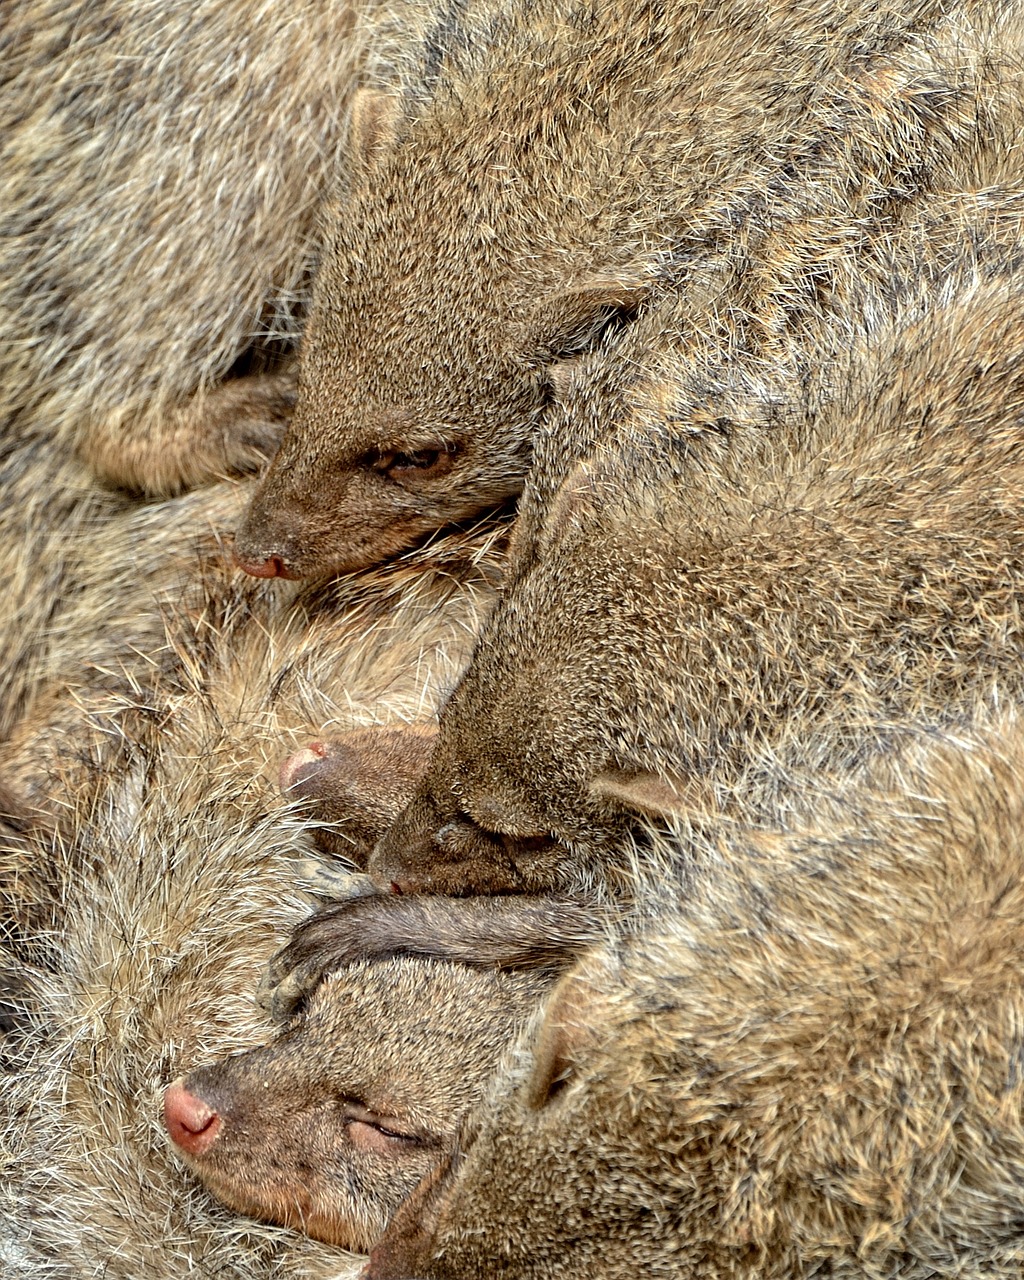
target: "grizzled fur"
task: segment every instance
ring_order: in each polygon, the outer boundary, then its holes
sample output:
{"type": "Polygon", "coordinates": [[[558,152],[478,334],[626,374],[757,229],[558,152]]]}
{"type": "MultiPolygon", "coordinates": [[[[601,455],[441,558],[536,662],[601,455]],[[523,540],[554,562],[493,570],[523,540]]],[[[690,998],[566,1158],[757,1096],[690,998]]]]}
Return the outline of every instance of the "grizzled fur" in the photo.
{"type": "MultiPolygon", "coordinates": [[[[683,332],[771,356],[776,344],[843,298],[863,248],[888,235],[904,208],[937,189],[1019,177],[1022,17],[1020,4],[945,3],[764,6],[759,0],[702,0],[686,5],[548,0],[500,7],[483,0],[441,20],[397,62],[398,96],[367,92],[355,101],[351,166],[340,188],[302,351],[301,387],[295,416],[238,535],[239,562],[251,573],[294,577],[375,563],[437,528],[503,502],[520,491],[536,436],[553,429],[551,405],[575,408],[566,366],[586,350],[614,351],[626,330],[665,290],[681,292],[683,332]]],[[[570,455],[576,447],[571,427],[561,445],[570,455]]]]}
{"type": "Polygon", "coordinates": [[[1024,481],[1024,297],[1015,275],[968,263],[955,284],[904,291],[903,304],[837,330],[818,376],[797,386],[784,369],[679,359],[671,309],[661,316],[661,355],[632,390],[617,429],[571,472],[517,542],[514,576],[444,714],[430,767],[412,803],[374,851],[369,868],[380,884],[436,892],[611,888],[626,892],[623,838],[635,813],[772,812],[811,770],[842,772],[910,720],[945,721],[997,680],[1009,691],[1020,687],[1024,550],[1018,504],[1024,481]]]}
{"type": "Polygon", "coordinates": [[[0,170],[4,175],[0,280],[5,342],[0,360],[0,433],[42,432],[66,454],[75,448],[105,481],[150,493],[167,493],[256,465],[272,452],[294,401],[294,372],[274,365],[294,344],[314,253],[314,235],[323,191],[345,157],[346,104],[365,56],[355,17],[374,8],[341,0],[306,0],[283,7],[256,0],[9,0],[0,32],[0,170]]]}
{"type": "Polygon", "coordinates": [[[643,936],[587,957],[553,992],[542,1021],[482,1112],[468,1122],[447,1172],[427,1180],[401,1210],[371,1260],[366,1280],[627,1280],[698,1275],[709,1280],[791,1280],[828,1274],[837,1280],[1017,1277],[1024,1262],[1024,1235],[1019,1190],[1024,1173],[1024,1079],[1019,1068],[1024,1005],[1019,947],[1024,925],[1024,737],[1018,724],[1002,725],[987,739],[948,739],[912,753],[781,834],[720,831],[714,863],[701,888],[643,936]]]}
{"type": "Polygon", "coordinates": [[[350,1255],[230,1216],[184,1176],[158,1123],[160,1096],[170,1080],[204,1061],[263,1042],[269,1028],[252,1000],[261,969],[309,905],[295,888],[310,872],[310,845],[300,805],[283,802],[275,782],[283,742],[304,740],[315,727],[428,720],[467,657],[502,563],[493,531],[449,541],[372,577],[296,590],[292,584],[258,584],[232,571],[223,537],[246,495],[229,483],[101,522],[88,548],[95,570],[53,608],[54,618],[92,618],[92,640],[80,647],[70,622],[61,621],[45,661],[47,686],[36,687],[3,751],[4,804],[18,825],[0,855],[0,914],[6,922],[0,966],[11,989],[0,1104],[4,1169],[0,1248],[4,1276],[152,1280],[188,1272],[244,1277],[350,1275],[350,1255]],[[120,573],[136,557],[155,572],[120,573]],[[159,552],[150,537],[163,530],[159,552]]]}

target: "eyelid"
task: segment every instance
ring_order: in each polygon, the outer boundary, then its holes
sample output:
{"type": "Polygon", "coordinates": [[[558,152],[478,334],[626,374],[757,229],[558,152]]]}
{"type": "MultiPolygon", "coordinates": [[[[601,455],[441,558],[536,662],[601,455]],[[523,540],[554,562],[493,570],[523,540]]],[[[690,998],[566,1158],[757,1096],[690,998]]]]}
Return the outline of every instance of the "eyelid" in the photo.
{"type": "Polygon", "coordinates": [[[374,1111],[355,1099],[342,1099],[342,1105],[344,1122],[365,1124],[388,1137],[412,1143],[423,1144],[428,1141],[419,1133],[399,1127],[402,1123],[397,1118],[381,1114],[374,1111]]]}

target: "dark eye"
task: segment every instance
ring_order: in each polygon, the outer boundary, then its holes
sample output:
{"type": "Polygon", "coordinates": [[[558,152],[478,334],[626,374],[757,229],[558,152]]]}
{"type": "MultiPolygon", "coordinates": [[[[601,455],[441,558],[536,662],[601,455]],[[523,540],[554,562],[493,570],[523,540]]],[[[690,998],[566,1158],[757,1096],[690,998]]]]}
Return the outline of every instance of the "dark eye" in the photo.
{"type": "Polygon", "coordinates": [[[502,843],[510,853],[541,852],[551,848],[553,842],[552,838],[546,835],[519,837],[501,833],[498,837],[502,843]]]}
{"type": "Polygon", "coordinates": [[[442,456],[442,449],[426,449],[410,453],[397,453],[389,469],[394,470],[419,470],[426,471],[435,467],[442,456]]]}

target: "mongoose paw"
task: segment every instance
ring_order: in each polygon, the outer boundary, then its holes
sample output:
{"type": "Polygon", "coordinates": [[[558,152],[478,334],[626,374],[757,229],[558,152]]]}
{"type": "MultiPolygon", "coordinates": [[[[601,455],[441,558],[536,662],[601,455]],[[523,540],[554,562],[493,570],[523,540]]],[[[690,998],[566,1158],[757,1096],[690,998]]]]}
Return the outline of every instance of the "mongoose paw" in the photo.
{"type": "Polygon", "coordinates": [[[294,1017],[304,1002],[318,985],[323,975],[322,966],[312,963],[287,971],[284,965],[279,963],[280,957],[274,957],[269,963],[256,992],[256,1002],[274,1022],[285,1022],[294,1017]]]}
{"type": "Polygon", "coordinates": [[[229,474],[246,474],[259,470],[276,452],[294,409],[297,389],[295,375],[291,372],[239,378],[225,384],[205,400],[204,407],[211,419],[211,426],[219,427],[223,456],[220,469],[229,474]]]}
{"type": "Polygon", "coordinates": [[[375,894],[379,891],[368,875],[352,868],[337,864],[326,864],[318,858],[301,859],[298,866],[298,880],[301,888],[316,897],[332,901],[346,901],[375,894]]]}

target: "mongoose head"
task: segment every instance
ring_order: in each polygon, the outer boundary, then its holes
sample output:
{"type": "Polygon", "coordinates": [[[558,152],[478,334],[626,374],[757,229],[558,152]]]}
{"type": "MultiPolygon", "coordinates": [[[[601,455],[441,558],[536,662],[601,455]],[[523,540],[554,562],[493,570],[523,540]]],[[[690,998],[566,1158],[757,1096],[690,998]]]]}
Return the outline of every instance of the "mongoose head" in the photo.
{"type": "Polygon", "coordinates": [[[530,463],[532,439],[552,392],[549,369],[561,360],[602,342],[622,318],[636,311],[647,284],[635,270],[615,270],[596,250],[574,251],[557,185],[527,192],[484,140],[469,137],[455,107],[397,135],[389,99],[365,92],[353,115],[355,174],[331,213],[329,242],[320,266],[302,352],[298,405],[280,449],[252,502],[235,542],[238,564],[255,575],[296,577],[361,568],[387,558],[446,525],[467,520],[518,496],[530,463]],[[435,147],[438,135],[449,138],[451,149],[435,147]]]}
{"type": "Polygon", "coordinates": [[[462,893],[588,891],[609,874],[610,857],[639,812],[658,817],[674,810],[702,783],[678,779],[670,768],[659,771],[657,727],[664,682],[653,676],[643,637],[654,628],[659,597],[671,609],[672,593],[650,582],[651,565],[658,557],[660,534],[640,546],[637,512],[631,509],[621,518],[604,500],[604,482],[597,482],[593,504],[585,492],[589,472],[583,465],[572,471],[545,515],[538,546],[523,549],[518,572],[485,626],[471,663],[443,709],[433,754],[410,802],[377,843],[367,867],[380,887],[406,892],[462,893]],[[643,724],[645,757],[631,737],[643,724]]]}
{"type": "Polygon", "coordinates": [[[864,727],[890,716],[944,723],[996,677],[1012,688],[1020,675],[1016,635],[1005,623],[1006,599],[1017,599],[1020,526],[1012,512],[1021,473],[1020,426],[1011,404],[1021,382],[1019,289],[998,275],[984,287],[968,280],[959,294],[837,330],[849,349],[824,359],[817,378],[768,385],[733,359],[712,400],[686,372],[633,390],[634,408],[568,474],[533,522],[532,539],[517,538],[509,583],[441,717],[435,753],[411,803],[374,849],[368,868],[381,887],[448,893],[585,890],[589,879],[608,880],[626,860],[623,838],[638,814],[759,813],[802,788],[801,777],[842,773],[868,749],[864,727]]]}
{"type": "Polygon", "coordinates": [[[532,1009],[542,985],[536,977],[478,971],[465,966],[406,957],[354,965],[327,978],[312,995],[305,1010],[270,1044],[199,1069],[168,1087],[164,1104],[164,1121],[179,1153],[215,1196],[239,1212],[299,1229],[317,1238],[360,1252],[369,1249],[402,1199],[449,1152],[463,1116],[478,1099],[502,1052],[532,1009]]]}
{"type": "Polygon", "coordinates": [[[282,791],[288,798],[308,801],[319,824],[314,836],[320,846],[363,867],[374,844],[408,803],[427,768],[435,736],[434,726],[414,724],[400,728],[372,727],[354,730],[312,743],[289,756],[280,767],[279,778],[282,791]]]}

